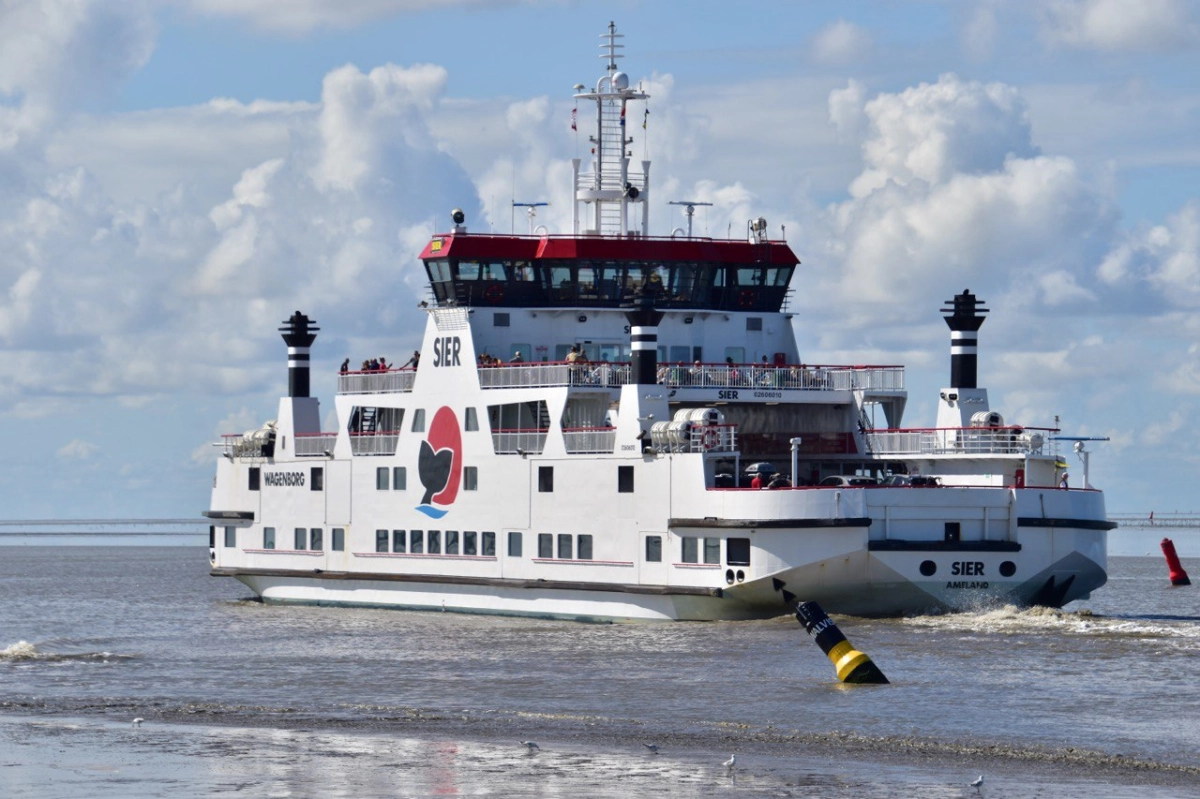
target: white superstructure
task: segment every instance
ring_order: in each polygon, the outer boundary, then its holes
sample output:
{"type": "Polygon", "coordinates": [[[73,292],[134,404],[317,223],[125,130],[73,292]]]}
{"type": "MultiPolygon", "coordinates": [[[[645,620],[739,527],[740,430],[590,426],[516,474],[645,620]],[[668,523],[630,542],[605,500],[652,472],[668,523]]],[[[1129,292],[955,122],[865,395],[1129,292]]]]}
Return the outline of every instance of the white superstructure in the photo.
{"type": "Polygon", "coordinates": [[[308,358],[317,328],[298,310],[282,327],[289,354],[289,390],[275,419],[256,431],[224,438],[210,507],[212,572],[239,578],[267,602],[367,605],[605,620],[758,618],[788,613],[778,587],[837,613],[881,615],[1005,602],[1062,606],[1105,583],[1107,521],[1102,493],[1085,484],[1063,489],[1056,432],[1006,424],[976,384],[977,341],[986,308],[966,290],[944,310],[952,335],[951,384],[940,395],[937,428],[901,428],[905,399],[903,367],[801,364],[787,309],[788,284],[799,261],[786,243],[768,238],[765,220],[752,220],[740,240],[648,236],[649,162],[631,168],[636,114],[629,105],[648,99],[617,67],[619,35],[611,25],[604,38],[605,73],[591,91],[577,85],[576,99],[595,104],[590,164],[574,163],[576,208],[569,236],[471,234],[457,211],[451,232],[434,236],[422,254],[431,289],[419,366],[343,372],[335,400],[339,429],[321,432],[318,400],[308,396],[308,358]]]}

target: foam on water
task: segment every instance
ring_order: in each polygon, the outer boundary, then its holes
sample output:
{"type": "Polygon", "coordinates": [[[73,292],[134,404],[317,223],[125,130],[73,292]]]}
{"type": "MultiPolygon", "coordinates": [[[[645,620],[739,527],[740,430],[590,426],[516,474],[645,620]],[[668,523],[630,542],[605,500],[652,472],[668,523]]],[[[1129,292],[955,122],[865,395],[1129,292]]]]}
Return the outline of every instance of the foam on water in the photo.
{"type": "Polygon", "coordinates": [[[1200,628],[1192,618],[1161,616],[1131,616],[1127,617],[1098,615],[1089,610],[1071,611],[1041,607],[1023,608],[1008,605],[985,610],[941,615],[929,615],[905,618],[902,623],[910,626],[952,631],[1005,634],[1020,634],[1046,632],[1066,635],[1115,636],[1135,638],[1161,638],[1200,642],[1200,628]]]}

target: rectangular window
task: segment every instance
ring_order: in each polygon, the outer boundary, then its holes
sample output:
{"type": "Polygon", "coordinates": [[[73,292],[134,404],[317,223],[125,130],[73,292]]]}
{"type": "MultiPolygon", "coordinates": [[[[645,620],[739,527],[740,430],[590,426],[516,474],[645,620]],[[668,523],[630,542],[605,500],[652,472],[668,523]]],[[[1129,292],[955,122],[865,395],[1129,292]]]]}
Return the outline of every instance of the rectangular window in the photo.
{"type": "Polygon", "coordinates": [[[539,466],[538,473],[538,488],[539,492],[553,492],[553,466],[539,466]]]}
{"type": "Polygon", "coordinates": [[[429,530],[427,534],[427,554],[441,554],[441,533],[437,530],[429,530]]]}
{"type": "Polygon", "coordinates": [[[683,563],[698,563],[698,539],[695,537],[682,537],[682,557],[681,559],[683,563]]]}
{"type": "Polygon", "coordinates": [[[344,528],[332,528],[332,536],[331,549],[334,551],[344,551],[345,547],[344,539],[345,537],[345,532],[344,528]]]}
{"type": "Polygon", "coordinates": [[[578,536],[577,547],[577,551],[578,559],[583,560],[593,560],[593,537],[589,534],[582,534],[578,536]]]}
{"type": "Polygon", "coordinates": [[[392,530],[392,553],[405,553],[407,536],[405,530],[392,530]]]}
{"type": "Polygon", "coordinates": [[[411,530],[409,536],[409,552],[412,554],[424,554],[424,542],[423,531],[419,530],[411,530]]]}
{"type": "Polygon", "coordinates": [[[704,538],[704,563],[709,564],[720,564],[721,539],[717,538],[704,538]]]}
{"type": "Polygon", "coordinates": [[[618,466],[618,493],[633,493],[634,489],[634,467],[631,465],[618,466]]]}
{"type": "Polygon", "coordinates": [[[746,330],[748,331],[755,332],[762,331],[763,327],[763,318],[759,317],[746,317],[746,330]]]}
{"type": "Polygon", "coordinates": [[[307,549],[307,532],[306,528],[294,528],[294,550],[300,551],[307,549]]]}
{"type": "Polygon", "coordinates": [[[553,534],[543,533],[538,535],[538,557],[544,559],[548,559],[553,557],[553,534]]]}
{"type": "Polygon", "coordinates": [[[384,529],[376,529],[376,552],[388,552],[388,530],[384,529]]]}
{"type": "Polygon", "coordinates": [[[389,471],[388,467],[377,467],[376,472],[376,489],[384,491],[389,490],[389,471]]]}
{"type": "Polygon", "coordinates": [[[506,327],[510,326],[510,314],[506,312],[498,312],[493,315],[493,323],[495,327],[506,327]]]}
{"type": "Polygon", "coordinates": [[[263,549],[273,550],[276,546],[275,539],[275,534],[276,532],[274,527],[263,527],[263,549]]]}
{"type": "Polygon", "coordinates": [[[479,427],[477,411],[475,407],[467,407],[465,410],[465,414],[464,427],[465,431],[478,431],[479,427]]]}
{"type": "Polygon", "coordinates": [[[425,432],[425,409],[422,408],[414,410],[411,431],[414,432],[425,432]]]}
{"type": "Polygon", "coordinates": [[[323,491],[323,467],[313,467],[311,470],[311,491],[323,491]]]}
{"type": "Polygon", "coordinates": [[[569,534],[558,534],[558,557],[561,559],[573,559],[573,537],[569,534]]]}
{"type": "Polygon", "coordinates": [[[477,555],[477,533],[473,531],[465,531],[463,534],[463,554],[470,556],[477,555]]]}
{"type": "Polygon", "coordinates": [[[392,468],[392,484],[393,490],[402,491],[406,490],[406,467],[400,466],[392,468]]]}
{"type": "Polygon", "coordinates": [[[495,557],[496,536],[495,532],[482,532],[482,556],[495,557]]]}
{"type": "Polygon", "coordinates": [[[459,555],[459,535],[457,531],[453,531],[447,530],[445,534],[445,553],[448,555],[459,555]]]}
{"type": "Polygon", "coordinates": [[[227,525],[224,530],[225,547],[231,548],[236,547],[236,528],[227,525]]]}
{"type": "Polygon", "coordinates": [[[750,539],[746,538],[729,538],[726,542],[726,553],[728,566],[749,566],[751,562],[750,559],[750,539]]]}
{"type": "Polygon", "coordinates": [[[248,471],[248,490],[253,491],[260,491],[261,473],[261,467],[250,467],[248,471]]]}
{"type": "Polygon", "coordinates": [[[473,466],[465,466],[463,469],[463,491],[474,491],[478,490],[478,476],[477,467],[473,466]]]}
{"type": "Polygon", "coordinates": [[[645,558],[646,562],[653,562],[657,563],[662,561],[662,537],[656,535],[646,536],[646,547],[645,558]]]}
{"type": "Polygon", "coordinates": [[[310,548],[314,551],[323,551],[323,528],[312,528],[310,535],[310,548]]]}
{"type": "Polygon", "coordinates": [[[516,558],[522,557],[522,532],[510,531],[508,534],[508,556],[516,558]]]}
{"type": "Polygon", "coordinates": [[[215,542],[216,541],[215,526],[214,525],[209,525],[209,547],[214,549],[216,545],[215,542]]]}

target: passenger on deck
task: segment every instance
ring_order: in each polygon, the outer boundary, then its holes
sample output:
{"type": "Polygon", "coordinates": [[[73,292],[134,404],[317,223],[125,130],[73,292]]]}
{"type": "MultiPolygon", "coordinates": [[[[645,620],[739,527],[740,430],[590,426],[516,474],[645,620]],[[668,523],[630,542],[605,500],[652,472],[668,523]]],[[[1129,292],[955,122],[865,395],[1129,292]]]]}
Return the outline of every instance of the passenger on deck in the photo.
{"type": "Polygon", "coordinates": [[[690,385],[703,385],[705,381],[704,369],[700,360],[696,360],[694,363],[690,373],[690,385]]]}
{"type": "Polygon", "coordinates": [[[387,362],[385,357],[381,357],[379,360],[378,367],[380,371],[386,371],[391,368],[387,362]]]}
{"type": "Polygon", "coordinates": [[[406,362],[402,368],[407,367],[411,365],[415,371],[418,366],[420,357],[420,353],[418,349],[418,351],[414,351],[413,356],[406,362]]]}
{"type": "Polygon", "coordinates": [[[343,362],[340,367],[339,373],[346,374],[349,370],[350,359],[347,357],[343,362]]]}
{"type": "Polygon", "coordinates": [[[779,473],[774,473],[771,478],[771,480],[767,487],[770,489],[778,489],[791,487],[790,481],[779,473]]]}
{"type": "Polygon", "coordinates": [[[1063,472],[1060,482],[1059,487],[1063,489],[1069,488],[1069,475],[1067,472],[1063,472]]]}
{"type": "Polygon", "coordinates": [[[512,363],[519,364],[525,362],[523,356],[519,350],[513,353],[513,355],[510,361],[512,363]]]}
{"type": "Polygon", "coordinates": [[[762,489],[763,485],[762,478],[760,473],[755,473],[753,477],[750,482],[750,487],[753,489],[762,489]]]}

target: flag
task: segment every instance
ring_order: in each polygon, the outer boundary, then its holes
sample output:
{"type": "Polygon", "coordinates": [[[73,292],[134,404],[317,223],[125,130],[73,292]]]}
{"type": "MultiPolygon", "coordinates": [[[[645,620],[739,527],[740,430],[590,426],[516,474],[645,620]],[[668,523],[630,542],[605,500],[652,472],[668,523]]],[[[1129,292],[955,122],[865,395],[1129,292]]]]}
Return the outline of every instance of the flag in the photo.
{"type": "Polygon", "coordinates": [[[647,126],[649,111],[647,107],[644,112],[643,122],[642,126],[644,130],[648,127],[647,126]]]}
{"type": "Polygon", "coordinates": [[[623,128],[626,123],[626,109],[623,103],[621,107],[620,118],[620,124],[623,128]]]}
{"type": "Polygon", "coordinates": [[[577,108],[573,108],[571,116],[571,129],[577,132],[577,108]]]}

